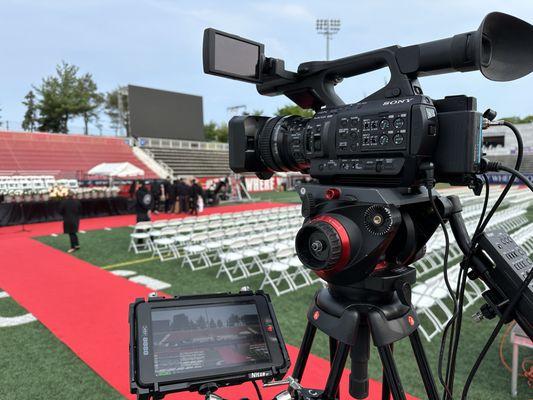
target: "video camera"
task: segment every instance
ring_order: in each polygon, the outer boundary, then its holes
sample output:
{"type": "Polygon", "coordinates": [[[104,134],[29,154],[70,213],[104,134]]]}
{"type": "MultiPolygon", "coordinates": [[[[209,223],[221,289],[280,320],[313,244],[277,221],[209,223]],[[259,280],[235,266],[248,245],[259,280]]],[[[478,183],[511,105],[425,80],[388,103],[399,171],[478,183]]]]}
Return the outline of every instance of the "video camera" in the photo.
{"type": "Polygon", "coordinates": [[[532,72],[531,50],[532,32],[528,23],[506,14],[495,12],[486,16],[478,30],[431,42],[405,47],[393,46],[331,61],[314,61],[300,64],[296,73],[285,70],[283,60],[265,57],[263,44],[208,28],[204,34],[204,71],[209,74],[255,83],[260,94],[269,96],[283,94],[303,108],[310,108],[317,111],[312,118],[292,117],[237,116],[231,119],[229,125],[230,167],[236,172],[255,172],[259,178],[269,179],[275,171],[297,171],[308,173],[322,183],[378,187],[408,187],[418,185],[425,176],[420,169],[424,162],[433,162],[437,181],[462,185],[471,183],[474,175],[479,172],[482,152],[482,115],[476,111],[476,98],[456,95],[435,101],[424,94],[417,78],[456,71],[465,72],[479,69],[489,80],[510,81],[532,72]],[[366,73],[387,66],[392,77],[386,86],[357,103],[347,105],[335,94],[334,87],[345,78],[366,73]]]}

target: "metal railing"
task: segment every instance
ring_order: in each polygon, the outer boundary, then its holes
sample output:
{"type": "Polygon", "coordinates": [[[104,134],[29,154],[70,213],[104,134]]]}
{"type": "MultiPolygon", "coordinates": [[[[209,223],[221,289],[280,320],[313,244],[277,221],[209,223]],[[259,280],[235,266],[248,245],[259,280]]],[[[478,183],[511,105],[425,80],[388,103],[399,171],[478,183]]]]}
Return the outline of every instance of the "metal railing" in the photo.
{"type": "Polygon", "coordinates": [[[169,176],[174,176],[174,172],[172,168],[167,164],[163,161],[156,158],[154,154],[147,148],[144,148],[143,146],[142,151],[143,151],[149,156],[165,170],[169,176]]]}
{"type": "Polygon", "coordinates": [[[151,138],[141,137],[137,139],[138,146],[142,148],[151,147],[157,148],[180,149],[197,149],[201,150],[224,151],[229,151],[228,143],[210,142],[191,141],[185,140],[151,138]]]}

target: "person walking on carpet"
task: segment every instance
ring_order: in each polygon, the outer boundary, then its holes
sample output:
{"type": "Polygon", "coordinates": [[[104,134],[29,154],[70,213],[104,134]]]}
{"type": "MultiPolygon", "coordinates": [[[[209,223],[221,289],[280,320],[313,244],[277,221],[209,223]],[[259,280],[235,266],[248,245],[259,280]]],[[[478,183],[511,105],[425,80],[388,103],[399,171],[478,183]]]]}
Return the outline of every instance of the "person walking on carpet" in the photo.
{"type": "Polygon", "coordinates": [[[63,227],[64,233],[69,235],[70,243],[70,248],[68,251],[69,254],[80,249],[79,241],[77,235],[79,228],[79,224],[81,212],[81,202],[75,198],[71,191],[68,196],[60,205],[59,211],[63,219],[63,227]]]}
{"type": "Polygon", "coordinates": [[[150,221],[150,212],[153,206],[154,199],[152,194],[146,187],[145,183],[141,182],[139,188],[136,193],[136,204],[135,208],[136,212],[136,221],[139,222],[150,221]]]}

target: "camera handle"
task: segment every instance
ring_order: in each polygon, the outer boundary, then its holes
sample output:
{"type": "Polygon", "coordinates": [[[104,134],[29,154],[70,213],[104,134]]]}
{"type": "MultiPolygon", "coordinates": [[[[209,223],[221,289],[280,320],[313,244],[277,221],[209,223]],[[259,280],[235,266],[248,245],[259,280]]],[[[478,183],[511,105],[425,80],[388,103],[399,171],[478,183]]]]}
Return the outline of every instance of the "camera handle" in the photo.
{"type": "Polygon", "coordinates": [[[331,107],[345,105],[344,101],[336,94],[334,88],[336,84],[340,83],[343,79],[367,73],[387,66],[391,75],[390,80],[385,86],[364,99],[365,101],[416,95],[423,93],[420,85],[414,74],[409,75],[404,72],[405,66],[401,66],[397,57],[400,47],[396,46],[388,47],[330,61],[313,61],[300,64],[296,75],[297,79],[292,76],[288,76],[284,68],[282,60],[268,59],[266,75],[270,78],[256,85],[258,92],[263,95],[272,95],[283,94],[302,108],[311,108],[316,111],[325,106],[331,107]]]}

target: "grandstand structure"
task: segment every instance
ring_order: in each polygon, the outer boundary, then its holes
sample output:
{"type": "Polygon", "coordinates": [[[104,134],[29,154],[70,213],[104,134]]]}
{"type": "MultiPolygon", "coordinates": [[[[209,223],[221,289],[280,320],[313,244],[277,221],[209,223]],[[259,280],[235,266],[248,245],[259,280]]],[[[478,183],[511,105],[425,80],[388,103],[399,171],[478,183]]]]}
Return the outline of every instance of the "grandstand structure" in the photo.
{"type": "MultiPolygon", "coordinates": [[[[511,130],[504,126],[493,126],[483,132],[483,150],[491,161],[498,161],[507,166],[514,167],[516,159],[517,147],[515,136],[511,130]]],[[[524,157],[521,168],[522,172],[529,176],[533,176],[533,122],[526,124],[519,124],[517,127],[522,136],[524,144],[524,157]]]]}
{"type": "Polygon", "coordinates": [[[87,172],[96,165],[106,162],[128,162],[143,170],[145,179],[155,179],[159,176],[135,155],[127,142],[123,138],[109,137],[99,137],[79,135],[69,135],[45,133],[10,132],[0,131],[0,175],[50,175],[56,178],[62,178],[83,180],[87,178],[87,172]]]}
{"type": "Polygon", "coordinates": [[[229,166],[229,149],[227,143],[204,142],[181,140],[168,139],[138,138],[137,145],[147,152],[158,162],[171,170],[173,176],[188,176],[207,177],[224,176],[231,173],[229,166]]]}

